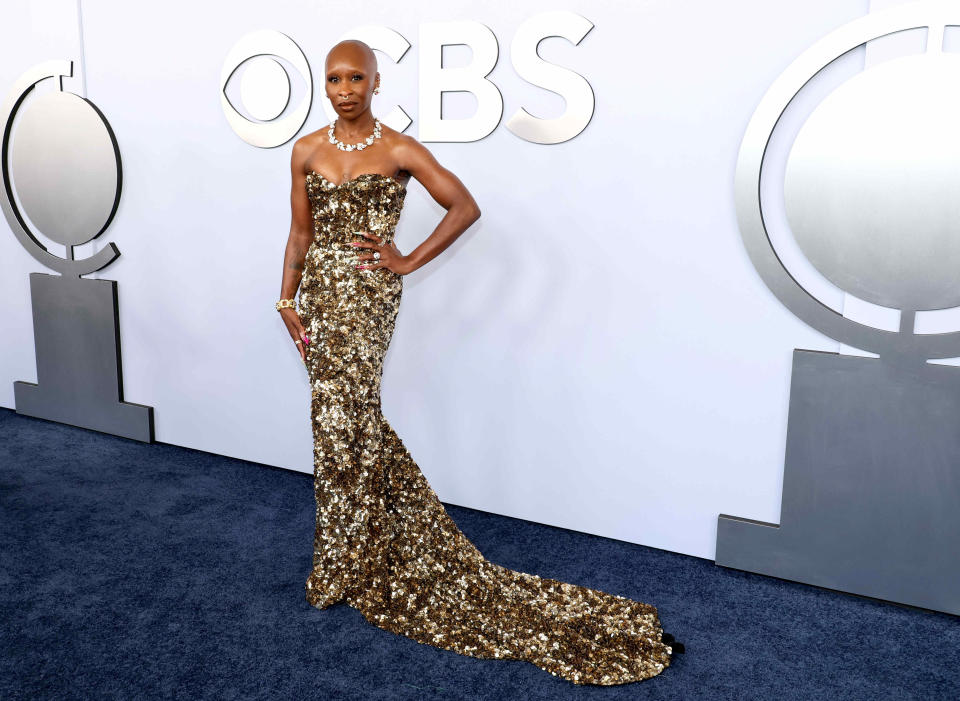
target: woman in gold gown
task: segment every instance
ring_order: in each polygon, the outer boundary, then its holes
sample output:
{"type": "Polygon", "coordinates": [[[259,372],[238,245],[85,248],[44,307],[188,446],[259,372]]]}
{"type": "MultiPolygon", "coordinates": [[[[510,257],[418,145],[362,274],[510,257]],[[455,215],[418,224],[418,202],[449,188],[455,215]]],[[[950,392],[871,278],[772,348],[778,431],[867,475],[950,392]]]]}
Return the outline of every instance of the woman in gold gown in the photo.
{"type": "Polygon", "coordinates": [[[403,444],[380,411],[381,368],[401,301],[403,278],[441,253],[481,215],[465,185],[414,139],[382,125],[371,115],[370,102],[380,83],[374,53],[365,43],[349,39],[332,48],[326,59],[325,92],[339,115],[332,125],[297,140],[292,151],[292,223],[278,308],[307,368],[310,380],[316,514],[312,569],[306,581],[306,600],[320,610],[341,601],[358,609],[373,624],[423,643],[479,658],[521,659],[577,684],[611,685],[642,680],[661,673],[683,646],[663,632],[655,606],[592,589],[504,568],[486,559],[457,527],[403,444]],[[392,242],[410,177],[415,177],[448,212],[431,235],[406,256],[392,242]]]}

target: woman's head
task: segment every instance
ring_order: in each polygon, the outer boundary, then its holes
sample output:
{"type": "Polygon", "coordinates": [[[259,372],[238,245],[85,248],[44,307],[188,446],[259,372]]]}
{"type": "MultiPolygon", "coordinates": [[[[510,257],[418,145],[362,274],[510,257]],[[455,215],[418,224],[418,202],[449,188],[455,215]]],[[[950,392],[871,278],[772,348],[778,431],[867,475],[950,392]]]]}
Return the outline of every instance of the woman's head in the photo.
{"type": "Polygon", "coordinates": [[[358,40],[344,40],[335,45],[327,55],[325,67],[325,79],[326,93],[338,115],[348,120],[367,111],[372,100],[373,92],[379,85],[379,74],[377,70],[377,61],[373,51],[366,43],[358,40]]]}

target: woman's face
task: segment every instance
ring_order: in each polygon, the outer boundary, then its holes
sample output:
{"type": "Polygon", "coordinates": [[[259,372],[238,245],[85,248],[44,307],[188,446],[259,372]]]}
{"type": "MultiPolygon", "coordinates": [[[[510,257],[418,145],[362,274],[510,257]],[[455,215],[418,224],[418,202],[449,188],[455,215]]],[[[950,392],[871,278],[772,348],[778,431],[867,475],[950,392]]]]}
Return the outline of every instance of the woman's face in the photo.
{"type": "Polygon", "coordinates": [[[371,103],[373,91],[376,86],[376,74],[363,66],[358,60],[346,56],[329,59],[326,75],[326,93],[328,98],[338,114],[347,117],[362,113],[371,103]]]}

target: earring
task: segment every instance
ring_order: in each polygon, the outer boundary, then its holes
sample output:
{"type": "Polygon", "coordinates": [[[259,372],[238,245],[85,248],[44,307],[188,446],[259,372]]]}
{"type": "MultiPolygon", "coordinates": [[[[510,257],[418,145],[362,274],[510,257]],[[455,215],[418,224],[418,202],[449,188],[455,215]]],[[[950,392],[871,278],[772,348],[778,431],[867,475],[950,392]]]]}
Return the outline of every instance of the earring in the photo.
{"type": "Polygon", "coordinates": [[[377,86],[373,92],[375,94],[379,94],[380,91],[379,86],[378,87],[377,86]]]}

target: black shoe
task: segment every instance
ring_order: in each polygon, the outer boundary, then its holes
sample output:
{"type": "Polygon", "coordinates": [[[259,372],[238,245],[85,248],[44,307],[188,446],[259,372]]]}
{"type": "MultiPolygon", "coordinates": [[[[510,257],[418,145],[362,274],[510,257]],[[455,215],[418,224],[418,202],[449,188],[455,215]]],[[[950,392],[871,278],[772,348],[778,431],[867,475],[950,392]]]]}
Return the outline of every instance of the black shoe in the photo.
{"type": "Polygon", "coordinates": [[[664,632],[661,637],[661,641],[666,644],[671,646],[673,654],[681,654],[685,652],[685,648],[683,644],[677,641],[672,634],[664,632]]]}

